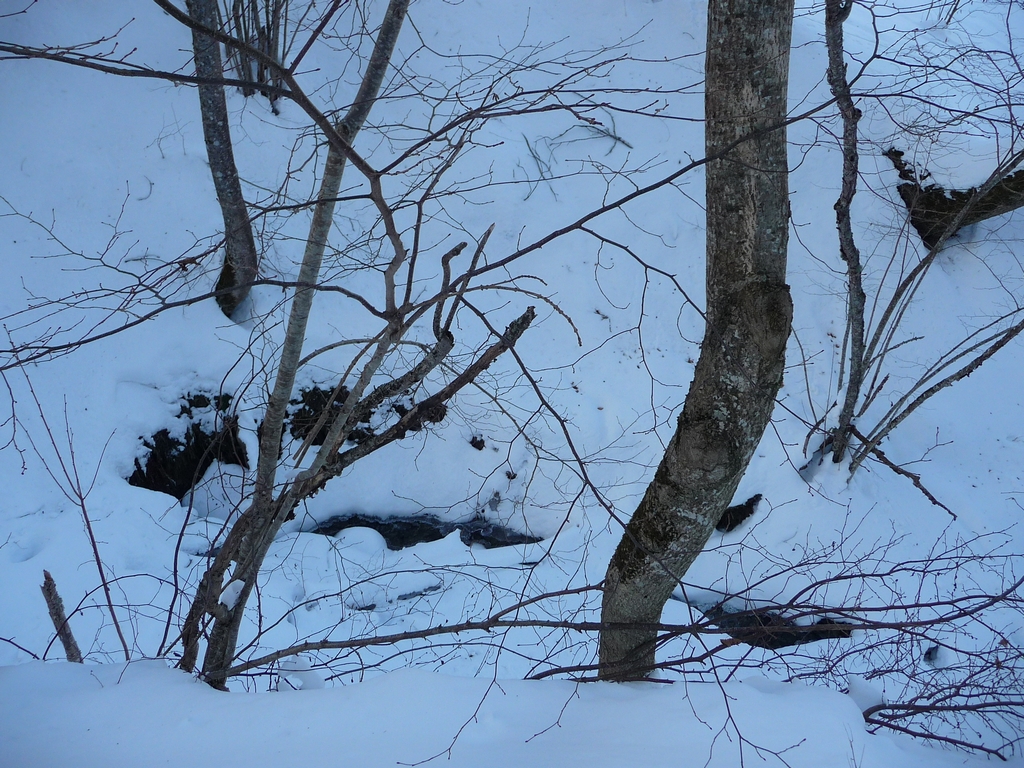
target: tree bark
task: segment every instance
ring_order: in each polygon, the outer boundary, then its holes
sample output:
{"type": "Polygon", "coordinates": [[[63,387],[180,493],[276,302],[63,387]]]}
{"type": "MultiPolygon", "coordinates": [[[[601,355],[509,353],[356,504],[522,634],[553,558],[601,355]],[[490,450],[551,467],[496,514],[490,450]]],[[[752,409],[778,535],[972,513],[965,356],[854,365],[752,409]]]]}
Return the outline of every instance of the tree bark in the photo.
{"type": "Polygon", "coordinates": [[[706,153],[711,156],[736,143],[726,155],[707,164],[707,322],[700,358],[673,438],[609,565],[605,581],[600,642],[600,677],[612,680],[643,679],[654,667],[658,623],[666,600],[708,540],[733,495],[770,418],[781,382],[792,315],[789,287],[785,283],[789,209],[787,147],[785,127],[793,0],[710,0],[706,66],[706,153]]]}
{"type": "MultiPolygon", "coordinates": [[[[219,83],[198,86],[204,135],[211,172],[225,227],[225,259],[217,284],[217,303],[229,318],[249,293],[258,272],[258,261],[254,237],[233,154],[224,89],[219,83]]],[[[218,41],[194,28],[192,32],[196,76],[215,82],[224,78],[220,47],[218,41]]],[[[220,24],[217,0],[187,0],[188,12],[195,21],[210,29],[218,29],[220,24]]]]}
{"type": "Polygon", "coordinates": [[[58,638],[63,646],[68,662],[77,663],[83,663],[83,658],[80,649],[68,623],[63,602],[59,594],[54,580],[48,570],[43,570],[44,582],[41,588],[46,604],[58,638]]]}

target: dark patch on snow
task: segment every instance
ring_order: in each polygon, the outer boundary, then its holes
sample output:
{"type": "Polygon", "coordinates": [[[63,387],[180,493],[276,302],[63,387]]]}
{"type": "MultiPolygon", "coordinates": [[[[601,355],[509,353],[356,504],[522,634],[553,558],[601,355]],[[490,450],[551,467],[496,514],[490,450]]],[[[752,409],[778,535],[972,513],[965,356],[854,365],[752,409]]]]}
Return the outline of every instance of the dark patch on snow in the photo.
{"type": "Polygon", "coordinates": [[[430,594],[441,590],[442,586],[441,584],[434,584],[419,590],[416,590],[398,595],[397,600],[400,601],[405,601],[430,594]]]}
{"type": "MultiPolygon", "coordinates": [[[[323,445],[335,417],[342,410],[350,391],[342,385],[337,395],[331,400],[334,390],[315,386],[307,389],[300,389],[298,398],[289,402],[294,407],[287,416],[288,430],[294,439],[304,441],[311,434],[328,408],[331,412],[309,442],[316,446],[323,445]]],[[[356,425],[348,434],[348,442],[361,443],[376,434],[369,423],[375,412],[386,413],[388,408],[402,419],[418,404],[411,398],[407,396],[371,410],[365,404],[357,408],[354,418],[356,425]]],[[[405,424],[399,439],[403,439],[407,432],[417,432],[423,429],[427,423],[441,423],[447,417],[447,406],[442,402],[424,401],[421,406],[405,424]]]]}
{"type": "MultiPolygon", "coordinates": [[[[440,423],[447,417],[447,405],[439,401],[429,401],[423,401],[421,409],[406,423],[405,430],[415,432],[422,430],[427,423],[440,423]]],[[[405,417],[417,403],[410,401],[406,403],[396,403],[391,407],[400,418],[405,417]]],[[[404,431],[399,440],[405,437],[404,431]]]]}
{"type": "Polygon", "coordinates": [[[755,512],[759,502],[763,498],[761,494],[756,494],[744,502],[727,508],[716,526],[717,530],[725,532],[732,531],[755,512]]]}
{"type": "MultiPolygon", "coordinates": [[[[291,405],[299,407],[288,415],[288,429],[292,437],[301,441],[308,437],[328,407],[335,413],[340,411],[349,393],[348,389],[342,386],[337,396],[331,401],[333,390],[316,387],[300,390],[298,398],[290,401],[291,405]]],[[[333,420],[333,414],[328,417],[312,439],[310,444],[318,446],[323,444],[333,420]]],[[[373,433],[369,429],[365,430],[368,435],[373,433]]]]}
{"type": "Polygon", "coordinates": [[[312,532],[332,536],[346,529],[356,527],[370,528],[381,534],[390,550],[398,550],[417,544],[439,540],[459,529],[461,541],[466,545],[479,544],[487,548],[536,543],[543,538],[527,534],[488,520],[481,516],[465,522],[449,522],[432,515],[419,515],[415,517],[375,517],[361,514],[338,515],[322,522],[312,532]]]}
{"type": "Polygon", "coordinates": [[[948,229],[956,223],[957,228],[950,236],[968,226],[1024,206],[1024,171],[1017,171],[1003,177],[984,194],[978,196],[978,188],[972,187],[964,190],[948,189],[936,184],[925,184],[931,175],[925,170],[918,171],[911,163],[903,160],[905,153],[892,147],[882,154],[892,162],[902,182],[896,188],[908,211],[910,220],[926,247],[930,249],[936,246],[948,229]],[[963,218],[957,220],[963,211],[963,218]]]}
{"type": "Polygon", "coordinates": [[[226,413],[231,401],[231,395],[189,394],[184,397],[178,418],[188,420],[183,438],[172,437],[168,429],[161,429],[149,438],[140,438],[149,452],[143,460],[135,459],[135,470],[127,480],[130,485],[169,494],[180,500],[190,491],[215,460],[248,468],[247,451],[240,439],[237,418],[226,413]],[[204,426],[203,422],[220,423],[220,428],[214,431],[204,426]]]}
{"type": "Polygon", "coordinates": [[[773,650],[822,640],[848,638],[852,636],[852,627],[850,623],[824,617],[811,626],[800,625],[776,611],[761,609],[737,612],[730,612],[719,606],[704,614],[712,624],[725,631],[730,637],[744,644],[773,650]]]}

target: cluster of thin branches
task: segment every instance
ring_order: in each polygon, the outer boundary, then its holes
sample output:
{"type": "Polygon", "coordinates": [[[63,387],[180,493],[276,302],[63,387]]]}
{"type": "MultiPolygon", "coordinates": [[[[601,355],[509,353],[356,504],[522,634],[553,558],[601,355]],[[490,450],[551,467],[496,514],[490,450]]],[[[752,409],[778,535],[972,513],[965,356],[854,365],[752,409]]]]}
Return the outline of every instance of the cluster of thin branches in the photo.
{"type": "MultiPolygon", "coordinates": [[[[937,347],[929,341],[929,328],[919,326],[912,317],[928,294],[927,277],[946,249],[953,247],[963,226],[989,216],[986,196],[1017,169],[1021,161],[1019,112],[1022,73],[1011,32],[1020,11],[1012,4],[977,11],[1001,19],[1001,25],[993,25],[991,39],[972,39],[957,17],[957,3],[950,8],[940,34],[928,35],[906,25],[906,10],[882,4],[861,7],[849,2],[826,2],[825,36],[829,62],[827,78],[838,108],[841,127],[837,137],[843,156],[842,188],[836,206],[839,250],[847,278],[846,329],[839,352],[839,367],[834,391],[841,408],[820,413],[812,406],[812,432],[821,442],[818,456],[830,452],[835,463],[848,459],[852,474],[870,458],[908,478],[935,504],[954,513],[928,490],[921,476],[890,460],[879,446],[926,401],[969,376],[1024,332],[1019,276],[1005,274],[1012,266],[985,263],[1000,302],[990,307],[965,309],[958,321],[968,330],[961,339],[937,347]],[[880,225],[858,222],[851,209],[859,186],[887,200],[895,199],[891,173],[880,175],[889,190],[874,189],[861,166],[865,154],[893,156],[893,146],[905,146],[920,159],[965,150],[967,141],[992,147],[994,165],[986,180],[962,194],[965,202],[944,224],[941,232],[930,234],[922,253],[909,226],[870,245],[873,253],[865,259],[857,240],[880,225]],[[869,14],[875,40],[864,54],[846,54],[842,27],[851,13],[869,14]],[[913,356],[916,373],[907,375],[908,358],[913,356]],[[870,126],[869,139],[861,131],[865,122],[870,126]]],[[[928,175],[903,162],[899,176],[921,186],[928,175]]]]}

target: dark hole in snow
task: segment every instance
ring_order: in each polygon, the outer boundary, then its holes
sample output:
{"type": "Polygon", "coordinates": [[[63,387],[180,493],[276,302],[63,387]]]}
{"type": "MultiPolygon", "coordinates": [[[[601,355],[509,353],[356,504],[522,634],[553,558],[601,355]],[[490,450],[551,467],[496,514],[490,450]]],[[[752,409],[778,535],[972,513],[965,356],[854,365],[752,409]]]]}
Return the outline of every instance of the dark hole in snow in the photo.
{"type": "Polygon", "coordinates": [[[756,511],[758,504],[762,498],[762,494],[756,494],[741,504],[731,506],[726,509],[716,527],[718,531],[729,532],[736,528],[756,511]]]}
{"type": "Polygon", "coordinates": [[[752,646],[769,649],[778,649],[827,639],[848,638],[852,636],[852,624],[824,617],[811,626],[800,625],[778,612],[765,609],[736,612],[729,612],[719,606],[709,611],[705,615],[713,625],[723,630],[733,639],[752,646]]]}
{"type": "Polygon", "coordinates": [[[319,524],[312,532],[333,536],[345,529],[356,527],[370,528],[380,533],[390,550],[398,550],[417,544],[439,540],[459,529],[461,541],[467,545],[480,544],[487,548],[536,543],[543,538],[526,534],[479,516],[469,521],[461,522],[449,522],[432,515],[420,515],[408,518],[390,517],[381,518],[358,514],[335,516],[319,524]]]}
{"type": "Polygon", "coordinates": [[[976,187],[961,190],[948,189],[936,184],[924,184],[932,176],[928,171],[916,169],[913,164],[903,159],[906,153],[893,147],[881,153],[892,162],[902,182],[897,185],[897,190],[908,211],[911,223],[927,248],[934,248],[949,228],[955,225],[957,229],[950,233],[951,237],[971,225],[995,216],[1005,214],[1020,207],[1024,190],[1024,171],[1019,170],[1004,176],[981,195],[976,187]]]}
{"type": "MultiPolygon", "coordinates": [[[[332,402],[329,402],[334,389],[325,389],[318,387],[300,390],[298,399],[290,401],[291,405],[300,407],[290,412],[288,419],[289,424],[288,429],[292,437],[298,440],[305,440],[312,431],[328,406],[336,412],[341,409],[350,391],[343,385],[338,395],[332,402]]],[[[322,445],[334,418],[329,417],[311,440],[312,445],[322,445]]]]}
{"type": "MultiPolygon", "coordinates": [[[[313,431],[328,408],[332,411],[311,439],[311,444],[317,446],[323,444],[336,415],[342,409],[350,391],[342,385],[337,396],[332,400],[333,389],[314,387],[300,390],[298,399],[290,401],[291,407],[287,420],[289,433],[296,440],[305,440],[313,431]]],[[[409,432],[417,432],[423,429],[427,423],[441,423],[447,417],[447,406],[442,402],[435,402],[429,399],[418,404],[409,397],[376,410],[378,415],[392,411],[400,418],[406,418],[400,440],[409,432]]],[[[376,411],[364,406],[357,410],[355,416],[356,425],[348,434],[348,441],[360,443],[376,434],[369,424],[376,411]]]]}
{"type": "Polygon", "coordinates": [[[188,394],[183,399],[179,417],[189,422],[182,438],[172,437],[168,429],[161,429],[149,438],[142,438],[143,445],[150,450],[144,460],[136,459],[135,470],[127,480],[131,485],[169,494],[180,500],[189,492],[215,460],[248,468],[247,451],[240,439],[237,418],[229,415],[223,415],[230,403],[231,395],[188,394]],[[211,417],[203,421],[218,423],[221,427],[215,431],[205,426],[200,419],[204,411],[211,417]],[[218,418],[212,418],[211,408],[221,414],[218,418]]]}

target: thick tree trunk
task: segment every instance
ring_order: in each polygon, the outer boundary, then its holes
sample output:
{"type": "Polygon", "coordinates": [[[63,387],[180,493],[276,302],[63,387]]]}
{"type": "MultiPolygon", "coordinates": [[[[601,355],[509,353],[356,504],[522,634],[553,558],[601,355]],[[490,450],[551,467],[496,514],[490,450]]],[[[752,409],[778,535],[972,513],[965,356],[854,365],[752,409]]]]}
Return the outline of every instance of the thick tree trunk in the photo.
{"type": "Polygon", "coordinates": [[[701,353],[675,434],[654,478],[632,518],[607,570],[601,620],[607,625],[600,637],[600,677],[609,680],[641,679],[655,667],[656,630],[665,602],[707,541],[733,495],[770,418],[782,380],[786,347],[793,307],[785,277],[788,240],[788,165],[785,127],[793,0],[710,0],[706,68],[706,152],[710,156],[736,144],[725,156],[707,165],[707,323],[701,353]]]}
{"type": "MultiPolygon", "coordinates": [[[[225,227],[225,259],[217,285],[217,303],[229,318],[249,293],[252,282],[257,278],[258,262],[254,238],[234,158],[223,84],[206,84],[198,87],[204,134],[212,176],[225,227]]],[[[224,75],[219,42],[193,28],[193,49],[197,76],[214,82],[223,80],[224,75]]],[[[218,29],[220,25],[217,0],[186,0],[190,17],[207,28],[218,29]]]]}

